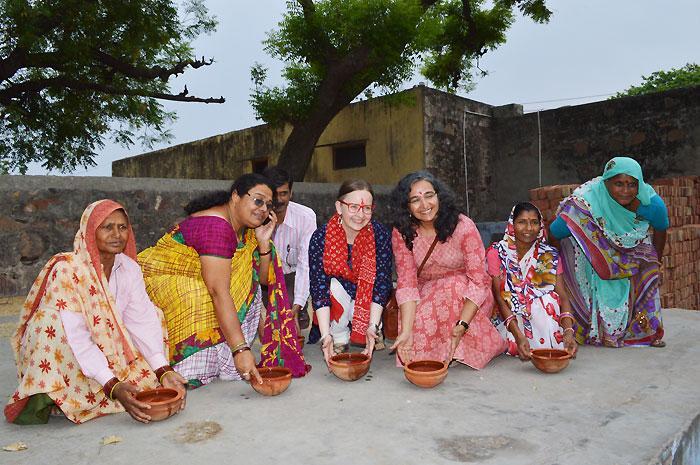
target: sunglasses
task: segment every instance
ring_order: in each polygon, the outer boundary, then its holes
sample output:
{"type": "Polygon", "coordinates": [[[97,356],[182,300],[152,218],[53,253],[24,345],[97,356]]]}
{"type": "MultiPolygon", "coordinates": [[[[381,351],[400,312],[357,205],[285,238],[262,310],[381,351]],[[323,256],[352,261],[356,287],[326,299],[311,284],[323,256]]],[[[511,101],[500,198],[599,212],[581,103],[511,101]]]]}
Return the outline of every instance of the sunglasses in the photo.
{"type": "Polygon", "coordinates": [[[352,203],[348,203],[341,200],[338,201],[347,207],[350,214],[357,214],[361,209],[364,214],[371,214],[375,208],[375,205],[361,205],[352,203]]]}
{"type": "Polygon", "coordinates": [[[273,209],[273,202],[266,202],[262,199],[258,197],[256,197],[249,193],[244,194],[249,195],[252,199],[255,206],[259,208],[265,207],[267,211],[269,211],[273,209]]]}

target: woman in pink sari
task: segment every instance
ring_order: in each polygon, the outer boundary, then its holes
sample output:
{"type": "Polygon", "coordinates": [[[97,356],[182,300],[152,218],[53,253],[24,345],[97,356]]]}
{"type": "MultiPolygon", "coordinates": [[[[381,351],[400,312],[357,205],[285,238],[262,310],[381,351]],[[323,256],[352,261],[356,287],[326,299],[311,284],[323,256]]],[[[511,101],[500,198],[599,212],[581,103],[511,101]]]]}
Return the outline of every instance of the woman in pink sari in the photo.
{"type": "Polygon", "coordinates": [[[392,192],[393,205],[396,210],[392,241],[398,276],[396,295],[401,315],[398,336],[392,348],[397,350],[398,362],[425,359],[450,361],[455,360],[476,369],[481,369],[493,358],[506,350],[506,343],[489,320],[494,301],[491,291],[491,280],[486,272],[484,247],[477,229],[472,220],[459,212],[455,204],[454,194],[440,181],[428,172],[422,171],[406,175],[392,192]],[[434,247],[418,275],[418,269],[432,247],[434,247]]]}

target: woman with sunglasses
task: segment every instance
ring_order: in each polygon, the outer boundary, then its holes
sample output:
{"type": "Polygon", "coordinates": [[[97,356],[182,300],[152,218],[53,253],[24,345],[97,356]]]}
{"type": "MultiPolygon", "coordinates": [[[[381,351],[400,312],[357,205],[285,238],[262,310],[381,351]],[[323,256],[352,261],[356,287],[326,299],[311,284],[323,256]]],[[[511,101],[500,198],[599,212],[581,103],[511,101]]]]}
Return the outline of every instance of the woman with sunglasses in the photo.
{"type": "Polygon", "coordinates": [[[398,278],[396,296],[401,316],[398,336],[392,348],[397,350],[397,364],[424,359],[448,361],[455,360],[476,369],[481,369],[494,357],[504,352],[507,344],[489,320],[494,301],[491,292],[491,279],[486,272],[484,247],[479,233],[473,221],[458,211],[454,195],[444,184],[429,172],[421,171],[406,175],[392,192],[392,206],[395,218],[392,239],[398,278]]]}
{"type": "Polygon", "coordinates": [[[154,247],[148,248],[139,254],[147,291],[153,303],[164,311],[169,337],[170,363],[194,388],[206,384],[218,377],[227,380],[254,380],[262,382],[256,367],[256,360],[250,349],[257,332],[262,304],[259,287],[261,283],[267,285],[270,305],[263,331],[261,362],[263,366],[277,365],[281,359],[294,376],[303,376],[307,369],[297,343],[296,330],[287,299],[283,273],[271,240],[276,216],[272,208],[272,190],[270,180],[258,174],[246,174],[236,180],[229,191],[220,191],[197,198],[184,207],[189,216],[161,238],[154,247]]]}
{"type": "Polygon", "coordinates": [[[366,346],[363,352],[371,357],[378,334],[382,311],[391,290],[391,269],[392,255],[389,231],[384,226],[371,219],[374,208],[372,187],[368,182],[361,180],[353,180],[342,183],[335,204],[336,212],[327,223],[316,230],[311,238],[309,248],[310,287],[313,305],[320,328],[322,349],[326,364],[333,355],[347,350],[349,342],[366,346]]]}

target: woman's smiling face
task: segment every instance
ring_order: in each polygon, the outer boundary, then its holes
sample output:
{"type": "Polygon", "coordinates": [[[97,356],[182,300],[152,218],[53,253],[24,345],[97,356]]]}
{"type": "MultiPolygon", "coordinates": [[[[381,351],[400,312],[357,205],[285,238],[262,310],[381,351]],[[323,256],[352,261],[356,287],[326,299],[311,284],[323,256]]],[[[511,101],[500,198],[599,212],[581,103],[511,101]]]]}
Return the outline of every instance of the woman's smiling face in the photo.
{"type": "Polygon", "coordinates": [[[432,223],[437,216],[439,209],[439,199],[434,187],[431,183],[425,180],[419,180],[412,184],[408,197],[408,207],[411,214],[418,220],[425,223],[432,223]]]}
{"type": "Polygon", "coordinates": [[[371,221],[373,205],[373,196],[368,190],[357,190],[348,193],[336,202],[336,210],[342,219],[342,225],[355,231],[359,231],[371,221]]]}
{"type": "Polygon", "coordinates": [[[536,211],[524,210],[513,220],[514,232],[516,241],[525,244],[532,244],[537,238],[541,228],[539,215],[536,211]]]}

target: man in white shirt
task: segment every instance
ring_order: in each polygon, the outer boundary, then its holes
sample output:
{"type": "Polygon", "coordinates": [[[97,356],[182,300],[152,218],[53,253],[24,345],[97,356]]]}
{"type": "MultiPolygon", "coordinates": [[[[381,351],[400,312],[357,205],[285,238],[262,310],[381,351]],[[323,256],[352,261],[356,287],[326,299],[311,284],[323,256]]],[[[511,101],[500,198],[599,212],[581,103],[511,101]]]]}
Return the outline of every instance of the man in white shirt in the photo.
{"type": "Polygon", "coordinates": [[[287,172],[277,167],[267,167],[262,174],[271,180],[274,188],[273,199],[277,221],[277,225],[273,234],[273,242],[281,261],[293,314],[297,316],[299,327],[303,329],[307,328],[309,324],[309,315],[307,305],[310,292],[309,285],[308,246],[312,234],[317,228],[315,212],[310,208],[291,201],[293,181],[287,172]]]}

